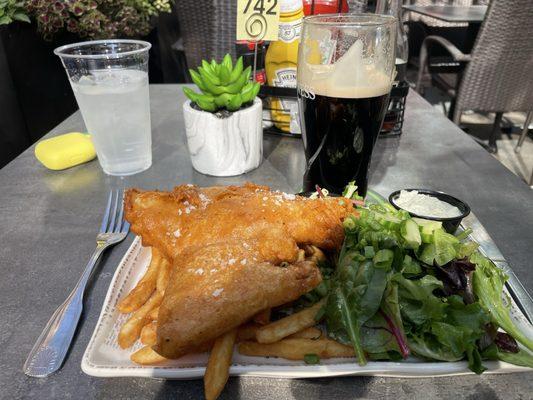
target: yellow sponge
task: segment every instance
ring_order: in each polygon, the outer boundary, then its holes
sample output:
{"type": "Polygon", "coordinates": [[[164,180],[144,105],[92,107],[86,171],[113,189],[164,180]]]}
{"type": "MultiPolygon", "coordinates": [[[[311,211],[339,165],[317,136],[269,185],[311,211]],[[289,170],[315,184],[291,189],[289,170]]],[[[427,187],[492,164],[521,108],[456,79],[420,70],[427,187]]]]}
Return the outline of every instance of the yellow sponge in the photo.
{"type": "Polygon", "coordinates": [[[52,170],[62,170],[91,160],[96,157],[96,153],[89,135],[77,132],[73,132],[46,139],[38,143],[35,148],[35,156],[44,166],[52,170]]]}

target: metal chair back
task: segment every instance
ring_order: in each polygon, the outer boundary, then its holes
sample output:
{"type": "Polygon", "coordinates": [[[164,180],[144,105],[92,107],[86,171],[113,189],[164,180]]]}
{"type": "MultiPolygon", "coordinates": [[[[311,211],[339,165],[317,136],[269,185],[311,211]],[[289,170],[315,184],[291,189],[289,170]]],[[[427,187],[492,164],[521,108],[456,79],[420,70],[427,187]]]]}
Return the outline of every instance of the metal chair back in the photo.
{"type": "Polygon", "coordinates": [[[487,111],[492,112],[521,111],[533,111],[533,8],[531,0],[492,0],[489,5],[485,19],[481,27],[472,52],[470,60],[464,72],[457,96],[456,105],[453,120],[457,125],[460,120],[461,112],[465,110],[487,111]]]}

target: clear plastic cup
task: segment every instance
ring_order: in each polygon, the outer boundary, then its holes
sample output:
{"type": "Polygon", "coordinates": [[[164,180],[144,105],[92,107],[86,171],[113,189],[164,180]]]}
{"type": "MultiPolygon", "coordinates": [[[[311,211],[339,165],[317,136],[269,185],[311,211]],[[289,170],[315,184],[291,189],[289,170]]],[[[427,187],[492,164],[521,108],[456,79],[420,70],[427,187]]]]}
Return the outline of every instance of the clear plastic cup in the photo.
{"type": "Polygon", "coordinates": [[[106,174],[123,176],[139,173],[149,168],[152,162],[151,141],[150,109],[148,83],[148,63],[150,43],[136,40],[100,40],[71,44],[54,49],[54,53],[60,57],[66,71],[86,126],[94,144],[100,164],[106,174]]]}

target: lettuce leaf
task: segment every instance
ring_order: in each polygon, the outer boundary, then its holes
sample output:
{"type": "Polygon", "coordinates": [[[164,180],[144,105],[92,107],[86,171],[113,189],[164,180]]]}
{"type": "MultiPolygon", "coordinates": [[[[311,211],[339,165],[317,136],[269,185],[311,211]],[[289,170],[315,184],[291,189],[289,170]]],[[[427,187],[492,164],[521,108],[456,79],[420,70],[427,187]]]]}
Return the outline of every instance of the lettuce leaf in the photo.
{"type": "Polygon", "coordinates": [[[533,354],[524,349],[520,349],[519,352],[515,353],[507,352],[499,350],[495,344],[493,344],[484,350],[482,354],[483,358],[495,360],[499,360],[516,365],[524,366],[526,367],[533,368],[533,354]]]}
{"type": "Polygon", "coordinates": [[[331,282],[331,287],[325,309],[325,316],[329,335],[340,342],[352,344],[360,365],[365,365],[367,361],[362,340],[361,331],[362,325],[375,315],[379,308],[387,282],[388,269],[384,268],[376,268],[373,261],[365,258],[355,250],[349,250],[342,253],[342,258],[339,259],[336,272],[331,282]]]}
{"type": "Polygon", "coordinates": [[[508,278],[506,274],[485,257],[478,252],[474,252],[470,257],[470,261],[477,265],[473,275],[473,283],[474,293],[477,297],[481,306],[488,314],[492,322],[503,329],[516,340],[533,352],[533,339],[525,335],[514,323],[510,315],[510,304],[504,304],[503,297],[503,288],[505,283],[508,278]]]}

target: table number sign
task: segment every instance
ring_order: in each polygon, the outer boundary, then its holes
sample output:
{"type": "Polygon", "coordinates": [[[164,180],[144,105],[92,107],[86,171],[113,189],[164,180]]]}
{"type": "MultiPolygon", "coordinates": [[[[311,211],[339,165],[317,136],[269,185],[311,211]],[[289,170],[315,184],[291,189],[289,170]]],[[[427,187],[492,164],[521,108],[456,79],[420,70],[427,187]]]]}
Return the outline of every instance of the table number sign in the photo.
{"type": "Polygon", "coordinates": [[[280,7],[279,6],[279,0],[238,0],[237,7],[237,40],[258,41],[262,40],[273,41],[278,40],[279,16],[280,7]]]}

